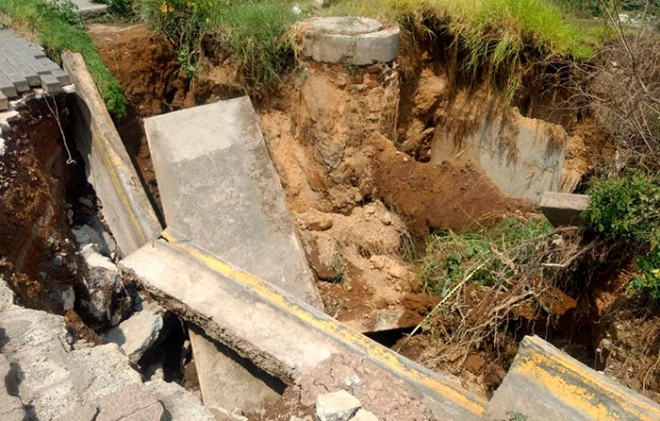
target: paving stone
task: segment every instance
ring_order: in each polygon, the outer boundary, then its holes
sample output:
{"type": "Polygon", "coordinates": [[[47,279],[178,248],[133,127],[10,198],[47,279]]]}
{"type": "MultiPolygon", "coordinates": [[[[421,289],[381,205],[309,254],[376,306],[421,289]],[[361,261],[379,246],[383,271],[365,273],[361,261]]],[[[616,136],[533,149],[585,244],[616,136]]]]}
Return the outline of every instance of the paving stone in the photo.
{"type": "Polygon", "coordinates": [[[8,67],[2,67],[1,71],[5,76],[14,86],[18,93],[26,92],[30,90],[30,86],[26,78],[21,75],[18,70],[12,67],[6,66],[8,67]]]}
{"type": "Polygon", "coordinates": [[[71,78],[67,73],[60,69],[58,69],[51,72],[51,74],[59,80],[62,85],[70,85],[72,82],[71,78]]]}
{"type": "Polygon", "coordinates": [[[51,72],[59,70],[61,70],[60,66],[55,63],[49,59],[47,58],[40,58],[36,60],[43,66],[43,68],[47,69],[51,72]]]}
{"type": "Polygon", "coordinates": [[[317,397],[316,408],[316,415],[320,421],[347,421],[353,418],[360,408],[361,404],[359,400],[344,390],[341,390],[336,392],[320,395],[317,397]]]}
{"type": "Polygon", "coordinates": [[[0,90],[6,97],[10,98],[14,98],[18,96],[17,90],[11,81],[0,71],[0,90]]]}
{"type": "Polygon", "coordinates": [[[49,74],[45,75],[41,75],[41,81],[42,87],[46,92],[51,94],[61,92],[62,90],[62,84],[53,76],[49,74]]]}
{"type": "Polygon", "coordinates": [[[136,420],[150,420],[159,421],[164,413],[163,408],[159,401],[150,393],[143,390],[139,385],[131,385],[117,392],[100,398],[98,402],[100,411],[96,421],[117,421],[126,419],[131,416],[141,414],[139,418],[130,418],[136,420]]]}

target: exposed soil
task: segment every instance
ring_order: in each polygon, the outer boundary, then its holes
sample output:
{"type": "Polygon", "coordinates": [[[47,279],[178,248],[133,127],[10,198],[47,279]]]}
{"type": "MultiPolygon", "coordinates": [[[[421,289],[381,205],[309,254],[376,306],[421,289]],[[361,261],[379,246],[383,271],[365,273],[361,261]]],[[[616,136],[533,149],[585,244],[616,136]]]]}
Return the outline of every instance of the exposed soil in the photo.
{"type": "MultiPolygon", "coordinates": [[[[6,272],[12,274],[9,281],[23,305],[62,313],[64,309],[63,294],[79,280],[76,274],[75,248],[71,239],[67,218],[69,207],[66,201],[66,187],[71,175],[57,122],[44,101],[35,99],[21,110],[21,118],[1,134],[5,140],[6,150],[0,158],[0,232],[2,236],[0,243],[0,264],[6,272]]],[[[57,106],[64,110],[64,104],[61,100],[57,106]]]]}

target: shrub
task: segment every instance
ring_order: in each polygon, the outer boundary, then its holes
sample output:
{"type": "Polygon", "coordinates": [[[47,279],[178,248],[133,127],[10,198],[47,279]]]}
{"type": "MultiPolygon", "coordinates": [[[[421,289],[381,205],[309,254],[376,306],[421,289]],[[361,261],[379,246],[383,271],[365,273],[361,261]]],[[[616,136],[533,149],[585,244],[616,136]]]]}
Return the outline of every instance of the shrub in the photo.
{"type": "Polygon", "coordinates": [[[637,274],[631,285],[636,290],[647,294],[654,299],[660,298],[660,176],[647,176],[637,171],[620,176],[616,176],[606,180],[595,182],[590,190],[591,202],[584,216],[588,226],[595,232],[608,239],[621,242],[637,252],[637,274]]]}

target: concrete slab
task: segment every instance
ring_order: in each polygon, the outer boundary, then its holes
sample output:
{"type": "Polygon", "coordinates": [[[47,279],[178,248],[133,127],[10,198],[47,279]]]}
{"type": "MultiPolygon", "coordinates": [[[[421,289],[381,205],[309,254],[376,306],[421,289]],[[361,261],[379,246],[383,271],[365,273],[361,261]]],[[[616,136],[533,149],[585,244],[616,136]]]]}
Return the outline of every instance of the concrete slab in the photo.
{"type": "Polygon", "coordinates": [[[158,237],[162,228],[150,203],[119,135],[82,57],[77,53],[65,52],[62,56],[64,66],[76,86],[76,93],[69,107],[73,115],[71,119],[76,143],[85,161],[88,177],[103,205],[102,210],[105,220],[115,237],[122,253],[128,254],[136,250],[150,240],[158,237]]]}
{"type": "Polygon", "coordinates": [[[96,3],[90,0],[73,0],[74,5],[77,7],[76,13],[86,18],[96,17],[104,14],[108,13],[109,7],[107,4],[96,3]]]}
{"type": "Polygon", "coordinates": [[[502,384],[497,390],[488,405],[483,421],[498,421],[510,418],[510,413],[517,413],[526,416],[528,420],[559,421],[615,420],[624,421],[648,421],[660,419],[660,405],[646,398],[582,364],[536,336],[532,337],[527,336],[521,343],[516,357],[502,384]]]}
{"type": "MultiPolygon", "coordinates": [[[[236,265],[260,276],[315,306],[323,306],[284,200],[282,188],[272,163],[249,98],[245,97],[146,119],[145,128],[157,177],[167,225],[181,232],[191,241],[221,256],[236,265]]],[[[239,408],[245,411],[256,410],[279,395],[255,370],[249,370],[249,362],[237,358],[230,350],[192,332],[191,337],[203,399],[207,406],[232,410],[239,408]]]]}
{"type": "Polygon", "coordinates": [[[145,129],[157,178],[167,226],[177,231],[190,241],[238,267],[257,275],[315,306],[322,305],[284,198],[284,194],[261,133],[256,114],[248,97],[243,97],[145,119],[145,129]]]}
{"type": "Polygon", "coordinates": [[[360,66],[369,65],[381,62],[385,63],[394,61],[398,55],[399,41],[399,27],[383,28],[382,24],[376,20],[360,17],[344,16],[346,17],[327,17],[315,18],[302,22],[298,26],[299,30],[302,35],[302,55],[318,62],[335,63],[345,63],[360,66]]]}
{"type": "Polygon", "coordinates": [[[261,369],[283,380],[293,380],[310,373],[322,361],[334,354],[344,353],[366,358],[372,363],[405,382],[410,391],[427,405],[438,419],[467,421],[479,419],[484,410],[485,401],[461,388],[453,379],[439,375],[407,359],[360,334],[345,327],[321,311],[285,292],[276,286],[243,271],[194,246],[168,229],[163,235],[169,242],[162,240],[152,242],[125,259],[120,265],[126,276],[150,293],[165,307],[186,320],[193,320],[211,337],[225,344],[253,362],[261,369]]]}
{"type": "Polygon", "coordinates": [[[255,412],[261,409],[265,403],[273,402],[279,399],[285,388],[284,384],[278,379],[274,378],[255,367],[253,363],[241,357],[229,348],[207,336],[200,328],[191,327],[189,334],[204,403],[209,410],[220,408],[230,413],[237,410],[247,413],[255,412]]]}
{"type": "Polygon", "coordinates": [[[540,206],[543,213],[553,226],[577,226],[582,225],[583,221],[582,216],[582,212],[586,211],[590,202],[590,197],[586,195],[571,194],[550,192],[544,192],[541,198],[540,206]]]}

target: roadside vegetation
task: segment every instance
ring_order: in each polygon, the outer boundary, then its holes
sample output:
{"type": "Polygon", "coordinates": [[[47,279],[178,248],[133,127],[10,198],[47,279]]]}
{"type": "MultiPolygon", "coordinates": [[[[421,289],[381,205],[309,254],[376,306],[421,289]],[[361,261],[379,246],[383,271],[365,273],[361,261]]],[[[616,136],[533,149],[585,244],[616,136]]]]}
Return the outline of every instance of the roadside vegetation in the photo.
{"type": "Polygon", "coordinates": [[[119,84],[101,59],[95,46],[83,29],[81,19],[75,14],[71,3],[56,4],[42,0],[1,0],[0,5],[0,12],[9,18],[11,26],[20,31],[27,32],[34,34],[46,49],[52,59],[59,63],[62,51],[68,50],[82,54],[110,113],[117,118],[122,118],[126,113],[127,101],[119,84]]]}

